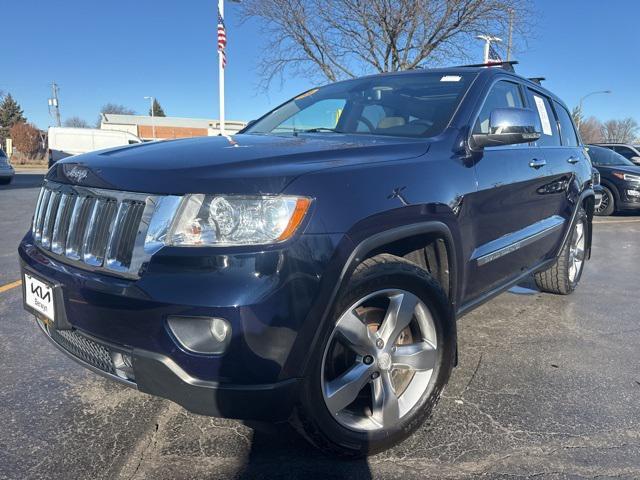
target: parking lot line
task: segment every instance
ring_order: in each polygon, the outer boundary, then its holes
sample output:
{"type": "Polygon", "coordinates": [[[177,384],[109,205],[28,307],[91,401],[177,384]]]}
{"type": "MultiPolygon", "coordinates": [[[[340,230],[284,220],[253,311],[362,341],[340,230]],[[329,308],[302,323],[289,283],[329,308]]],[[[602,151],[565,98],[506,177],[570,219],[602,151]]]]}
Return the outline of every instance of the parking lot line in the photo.
{"type": "Polygon", "coordinates": [[[0,293],[2,293],[8,291],[21,285],[23,281],[19,280],[18,280],[13,282],[0,286],[0,293]]]}

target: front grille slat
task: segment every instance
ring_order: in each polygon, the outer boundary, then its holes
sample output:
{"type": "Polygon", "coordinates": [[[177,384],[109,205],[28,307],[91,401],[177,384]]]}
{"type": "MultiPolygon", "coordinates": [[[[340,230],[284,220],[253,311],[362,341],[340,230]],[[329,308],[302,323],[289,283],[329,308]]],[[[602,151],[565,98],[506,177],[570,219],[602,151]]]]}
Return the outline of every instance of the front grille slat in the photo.
{"type": "Polygon", "coordinates": [[[51,238],[55,225],[56,216],[61,195],[59,192],[52,192],[48,204],[43,225],[42,234],[42,240],[41,240],[43,248],[50,249],[51,245],[51,238]]]}
{"type": "Polygon", "coordinates": [[[35,222],[35,226],[34,237],[36,242],[40,242],[42,238],[42,231],[46,212],[51,194],[51,190],[45,190],[38,208],[37,218],[35,222]]]}
{"type": "Polygon", "coordinates": [[[46,180],[39,194],[32,225],[32,236],[35,244],[63,261],[86,268],[109,271],[116,275],[131,278],[138,278],[140,269],[151,256],[161,245],[154,246],[155,249],[146,250],[145,240],[152,216],[163,199],[170,199],[175,211],[179,205],[180,197],[147,195],[141,193],[123,192],[59,184],[46,180]]]}
{"type": "Polygon", "coordinates": [[[71,194],[62,194],[59,204],[51,241],[51,252],[58,254],[63,254],[66,242],[66,235],[68,230],[72,212],[76,198],[76,196],[71,194]]]}

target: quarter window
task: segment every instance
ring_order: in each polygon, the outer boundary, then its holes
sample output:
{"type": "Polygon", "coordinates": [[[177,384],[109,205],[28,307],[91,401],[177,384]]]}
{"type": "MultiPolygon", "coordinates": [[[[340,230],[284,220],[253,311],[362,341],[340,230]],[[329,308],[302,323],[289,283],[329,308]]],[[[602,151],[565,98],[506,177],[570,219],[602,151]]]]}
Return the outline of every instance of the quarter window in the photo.
{"type": "Polygon", "coordinates": [[[524,104],[519,86],[514,83],[506,81],[498,81],[492,88],[486,99],[475,124],[473,132],[487,134],[489,133],[490,117],[492,111],[499,108],[523,108],[524,104]]]}
{"type": "Polygon", "coordinates": [[[554,101],[554,106],[557,113],[559,122],[563,145],[568,146],[577,146],[579,143],[574,125],[570,115],[564,107],[558,103],[559,102],[554,101]]]}

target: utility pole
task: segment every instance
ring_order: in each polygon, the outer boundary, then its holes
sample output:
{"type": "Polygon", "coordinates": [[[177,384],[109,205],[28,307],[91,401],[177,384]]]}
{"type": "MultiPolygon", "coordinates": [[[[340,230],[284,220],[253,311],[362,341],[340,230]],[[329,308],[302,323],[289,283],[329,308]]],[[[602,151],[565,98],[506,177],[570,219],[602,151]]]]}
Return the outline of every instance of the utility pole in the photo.
{"type": "Polygon", "coordinates": [[[509,24],[508,37],[507,52],[507,56],[506,60],[509,61],[511,60],[512,43],[513,27],[514,15],[514,11],[513,9],[509,9],[509,24]]]}
{"type": "Polygon", "coordinates": [[[61,127],[61,119],[60,115],[58,94],[59,90],[58,85],[53,81],[51,85],[52,89],[52,97],[48,100],[49,110],[50,115],[53,108],[53,114],[55,118],[57,127],[61,127]]]}
{"type": "Polygon", "coordinates": [[[603,90],[599,91],[594,91],[587,94],[583,96],[579,99],[578,107],[579,115],[577,123],[577,128],[580,129],[581,124],[581,120],[583,113],[583,106],[584,100],[594,95],[601,94],[610,94],[613,92],[610,90],[603,90]]]}

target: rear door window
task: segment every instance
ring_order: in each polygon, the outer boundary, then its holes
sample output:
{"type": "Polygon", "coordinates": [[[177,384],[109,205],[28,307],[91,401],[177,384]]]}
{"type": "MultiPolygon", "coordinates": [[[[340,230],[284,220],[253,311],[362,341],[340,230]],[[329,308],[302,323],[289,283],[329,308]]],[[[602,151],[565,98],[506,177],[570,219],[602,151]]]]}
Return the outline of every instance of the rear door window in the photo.
{"type": "Polygon", "coordinates": [[[538,114],[540,122],[542,135],[538,141],[536,142],[538,146],[545,147],[559,146],[561,145],[557,120],[548,98],[545,96],[533,90],[529,89],[532,107],[538,114]]]}
{"type": "Polygon", "coordinates": [[[554,102],[554,107],[557,114],[559,123],[561,136],[563,145],[571,147],[578,146],[579,142],[573,122],[569,113],[562,105],[555,101],[554,102]]]}

